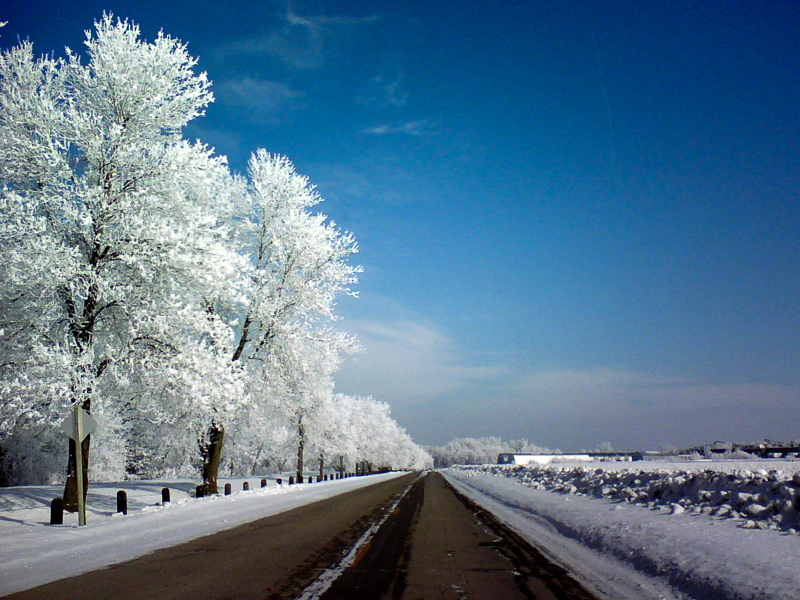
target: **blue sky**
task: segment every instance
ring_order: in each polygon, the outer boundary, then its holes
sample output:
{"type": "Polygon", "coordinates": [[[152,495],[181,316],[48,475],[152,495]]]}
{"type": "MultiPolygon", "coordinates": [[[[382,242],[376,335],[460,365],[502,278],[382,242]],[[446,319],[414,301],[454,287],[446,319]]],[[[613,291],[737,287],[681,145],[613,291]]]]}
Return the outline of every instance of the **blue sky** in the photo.
{"type": "Polygon", "coordinates": [[[394,416],[421,443],[443,443],[455,436],[501,435],[566,449],[590,448],[605,440],[622,450],[715,441],[800,438],[800,218],[798,210],[800,183],[800,4],[793,2],[421,2],[229,2],[50,2],[10,0],[0,10],[3,47],[29,36],[41,53],[81,47],[83,33],[105,9],[139,23],[147,40],[160,29],[184,41],[213,81],[217,100],[187,131],[228,156],[234,169],[244,170],[248,153],[260,146],[289,156],[326,197],[321,209],[360,239],[361,299],[341,301],[342,327],[359,335],[367,351],[344,365],[336,384],[341,391],[368,394],[392,403],[394,416]]]}

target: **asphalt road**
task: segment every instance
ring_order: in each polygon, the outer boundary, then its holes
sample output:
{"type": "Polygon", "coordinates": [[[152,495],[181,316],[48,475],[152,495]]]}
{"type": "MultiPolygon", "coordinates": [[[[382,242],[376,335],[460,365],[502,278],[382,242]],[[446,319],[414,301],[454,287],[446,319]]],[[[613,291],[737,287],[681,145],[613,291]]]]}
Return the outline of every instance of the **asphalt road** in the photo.
{"type": "Polygon", "coordinates": [[[474,600],[503,600],[526,599],[559,600],[595,600],[594,596],[569,576],[564,569],[550,562],[538,551],[487,513],[455,492],[440,473],[432,473],[417,482],[374,538],[357,563],[344,571],[323,596],[322,600],[382,599],[425,600],[433,599],[474,600]]]}
{"type": "Polygon", "coordinates": [[[541,554],[480,509],[456,494],[439,473],[432,473],[419,479],[415,473],[392,479],[113,566],[8,596],[13,599],[80,600],[150,599],[247,600],[296,599],[323,574],[329,576],[372,524],[384,521],[377,533],[359,549],[352,564],[342,571],[320,598],[327,600],[417,599],[498,600],[525,598],[588,600],[594,598],[562,569],[548,562],[541,554]]]}
{"type": "Polygon", "coordinates": [[[170,548],[160,550],[137,559],[14,594],[7,598],[33,600],[201,600],[294,599],[318,576],[321,570],[340,560],[343,548],[350,548],[367,528],[380,517],[393,500],[417,475],[411,474],[372,485],[170,548]]]}

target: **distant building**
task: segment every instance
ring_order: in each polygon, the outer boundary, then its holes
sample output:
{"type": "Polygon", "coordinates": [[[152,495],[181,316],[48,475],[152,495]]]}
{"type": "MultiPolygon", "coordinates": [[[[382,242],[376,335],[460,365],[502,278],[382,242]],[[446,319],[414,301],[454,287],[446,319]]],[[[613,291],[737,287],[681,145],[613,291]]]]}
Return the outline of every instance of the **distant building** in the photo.
{"type": "Polygon", "coordinates": [[[635,461],[642,460],[644,454],[640,453],[608,452],[609,453],[596,452],[591,452],[589,453],[540,454],[504,453],[500,453],[497,460],[498,464],[524,465],[535,464],[544,465],[556,462],[572,462],[613,461],[635,461]]]}
{"type": "Polygon", "coordinates": [[[800,445],[794,442],[784,443],[766,440],[762,442],[753,444],[743,444],[718,441],[712,444],[690,448],[687,452],[695,453],[706,458],[761,458],[765,459],[776,458],[789,459],[797,457],[800,453],[800,445]]]}
{"type": "Polygon", "coordinates": [[[692,456],[689,454],[682,454],[677,451],[644,451],[641,460],[650,461],[689,460],[692,456]]]}

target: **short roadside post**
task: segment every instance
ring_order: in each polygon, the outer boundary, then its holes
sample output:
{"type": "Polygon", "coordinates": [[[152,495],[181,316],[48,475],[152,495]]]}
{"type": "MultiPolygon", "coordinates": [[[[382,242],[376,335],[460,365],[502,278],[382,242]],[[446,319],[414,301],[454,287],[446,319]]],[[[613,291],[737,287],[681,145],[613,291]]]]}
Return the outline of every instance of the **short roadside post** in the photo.
{"type": "Polygon", "coordinates": [[[123,490],[117,491],[117,513],[121,513],[126,516],[128,512],[127,507],[127,493],[123,490]]]}
{"type": "Polygon", "coordinates": [[[59,525],[63,524],[63,502],[62,498],[58,497],[51,500],[51,510],[50,525],[59,525]]]}

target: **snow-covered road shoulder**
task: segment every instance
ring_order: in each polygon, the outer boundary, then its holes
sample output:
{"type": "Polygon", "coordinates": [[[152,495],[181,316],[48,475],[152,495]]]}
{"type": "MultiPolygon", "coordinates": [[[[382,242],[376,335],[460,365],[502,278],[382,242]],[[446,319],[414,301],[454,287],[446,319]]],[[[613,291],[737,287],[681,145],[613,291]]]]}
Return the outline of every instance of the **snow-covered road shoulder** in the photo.
{"type": "MultiPolygon", "coordinates": [[[[52,486],[0,488],[0,584],[1,596],[138,557],[151,552],[198,538],[405,474],[398,472],[310,484],[278,486],[271,480],[267,488],[192,500],[187,493],[195,484],[186,481],[164,482],[145,482],[137,481],[93,486],[90,492],[88,526],[79,528],[73,515],[63,526],[49,526],[49,499],[60,493],[52,486]],[[127,489],[129,496],[129,514],[125,516],[115,514],[113,499],[117,489],[127,489]],[[159,503],[163,486],[171,487],[173,502],[163,506],[159,503]]],[[[242,480],[230,480],[240,489],[242,480]]]]}
{"type": "Polygon", "coordinates": [[[595,498],[539,489],[522,484],[518,479],[475,469],[456,469],[445,470],[446,476],[458,490],[505,522],[536,546],[545,549],[550,556],[567,567],[580,579],[609,598],[693,598],[735,600],[787,600],[796,598],[800,587],[800,537],[772,530],[744,529],[739,522],[702,513],[673,514],[667,509],[649,510],[644,506],[603,498],[595,498]]]}

